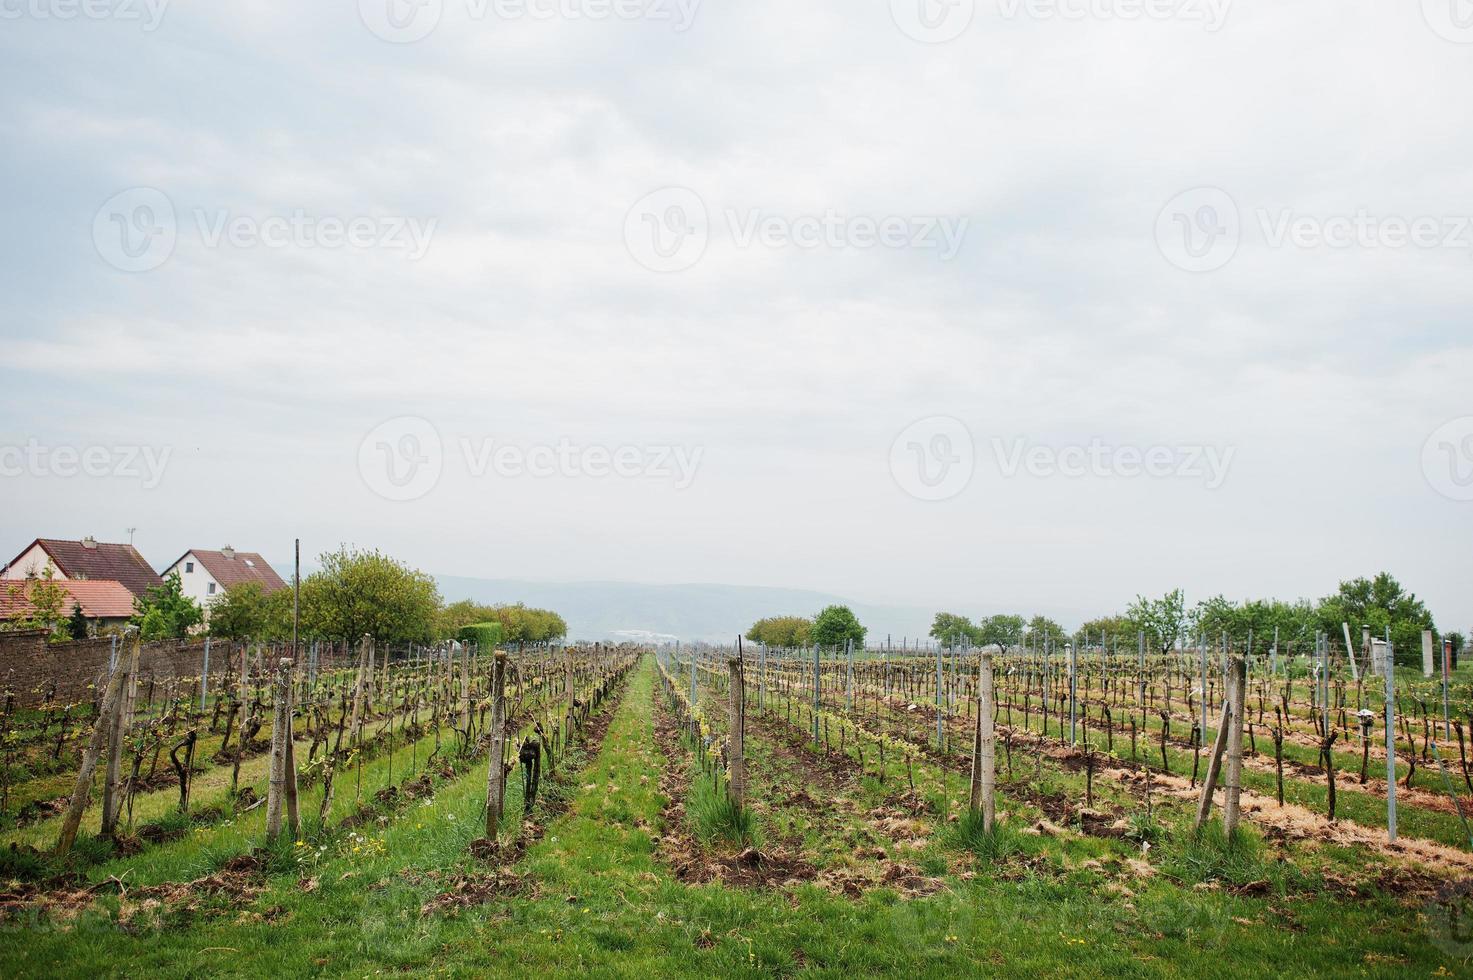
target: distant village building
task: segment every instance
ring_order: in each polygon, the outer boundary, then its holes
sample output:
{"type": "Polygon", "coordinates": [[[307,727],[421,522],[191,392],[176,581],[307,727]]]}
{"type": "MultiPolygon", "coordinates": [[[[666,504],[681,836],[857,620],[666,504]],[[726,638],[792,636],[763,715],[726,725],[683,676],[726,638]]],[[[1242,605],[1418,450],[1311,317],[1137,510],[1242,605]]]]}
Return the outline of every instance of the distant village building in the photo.
{"type": "MultiPolygon", "coordinates": [[[[63,618],[69,617],[75,607],[80,607],[83,616],[99,630],[111,627],[123,627],[134,613],[133,593],[116,580],[58,579],[54,584],[66,593],[59,610],[63,618]]],[[[34,580],[11,581],[0,582],[0,620],[30,619],[36,609],[30,600],[31,592],[39,583],[34,580]]]]}
{"type": "Polygon", "coordinates": [[[229,546],[217,550],[194,549],[187,552],[165,570],[165,575],[175,572],[179,574],[183,593],[207,609],[213,599],[235,585],[250,582],[258,583],[266,595],[283,588],[287,585],[271,566],[258,553],[237,551],[229,546]]]}
{"type": "Polygon", "coordinates": [[[0,571],[0,579],[16,580],[43,576],[49,566],[55,579],[63,581],[111,581],[119,583],[134,597],[141,597],[148,588],[163,585],[162,579],[131,544],[98,542],[90,536],[78,541],[55,539],[36,539],[0,571]]]}

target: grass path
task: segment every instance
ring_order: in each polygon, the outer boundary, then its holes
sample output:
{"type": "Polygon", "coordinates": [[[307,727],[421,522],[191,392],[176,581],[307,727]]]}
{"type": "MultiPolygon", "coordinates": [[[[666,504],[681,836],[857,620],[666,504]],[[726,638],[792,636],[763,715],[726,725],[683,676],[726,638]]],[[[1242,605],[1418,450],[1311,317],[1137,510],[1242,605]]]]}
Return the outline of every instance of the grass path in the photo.
{"type": "MultiPolygon", "coordinates": [[[[1179,883],[1163,872],[1126,880],[1104,867],[1074,867],[1067,855],[1044,848],[1041,862],[946,875],[942,892],[910,902],[882,887],[851,900],[809,884],[786,890],[683,884],[655,857],[663,804],[658,779],[665,764],[653,734],[654,663],[648,659],[634,671],[596,758],[585,760],[571,785],[572,802],[512,869],[489,869],[469,856],[484,795],[484,773],[448,782],[384,826],[276,855],[258,894],[202,896],[193,907],[169,907],[161,929],[119,924],[95,912],[61,929],[11,926],[0,946],[0,975],[363,975],[409,971],[461,976],[573,974],[614,977],[784,975],[806,970],[820,976],[903,975],[1268,976],[1328,973],[1403,977],[1466,969],[1434,948],[1414,912],[1386,897],[1342,901],[1314,893],[1253,897],[1179,883]],[[424,909],[469,882],[496,887],[457,912],[424,909]]],[[[784,777],[787,767],[763,768],[784,777]]]]}

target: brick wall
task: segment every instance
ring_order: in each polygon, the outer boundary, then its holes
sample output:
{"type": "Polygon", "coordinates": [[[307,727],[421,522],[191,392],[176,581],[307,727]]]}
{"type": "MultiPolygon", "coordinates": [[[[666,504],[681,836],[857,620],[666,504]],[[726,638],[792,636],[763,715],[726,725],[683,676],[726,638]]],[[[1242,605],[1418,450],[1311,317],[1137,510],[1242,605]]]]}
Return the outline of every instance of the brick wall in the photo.
{"type": "MultiPolygon", "coordinates": [[[[0,696],[13,694],[17,707],[33,707],[49,697],[64,703],[93,701],[105,684],[113,645],[108,639],[61,643],[48,643],[44,632],[0,632],[0,696]]],[[[142,645],[139,672],[139,697],[145,697],[152,682],[156,697],[163,698],[171,681],[197,695],[204,664],[205,640],[193,639],[150,642],[142,645]]],[[[239,667],[242,646],[225,641],[211,641],[209,667],[212,692],[228,675],[234,676],[239,667]]],[[[335,651],[323,644],[318,659],[322,667],[347,661],[340,648],[335,651]]],[[[272,651],[262,647],[259,652],[262,658],[272,657],[272,651]]],[[[119,657],[126,651],[126,641],[118,641],[119,657]]]]}

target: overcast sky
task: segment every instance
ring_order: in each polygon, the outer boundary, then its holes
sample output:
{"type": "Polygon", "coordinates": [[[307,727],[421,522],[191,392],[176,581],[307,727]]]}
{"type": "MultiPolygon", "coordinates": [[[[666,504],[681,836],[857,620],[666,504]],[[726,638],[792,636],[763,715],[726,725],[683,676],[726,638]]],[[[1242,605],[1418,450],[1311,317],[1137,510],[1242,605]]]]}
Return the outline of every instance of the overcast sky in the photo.
{"type": "Polygon", "coordinates": [[[489,577],[771,584],[966,612],[1075,610],[1079,618],[1118,610],[1137,594],[1324,596],[1341,579],[1388,569],[1427,600],[1443,629],[1473,627],[1473,226],[1473,135],[1465,108],[1473,80],[1473,13],[1457,0],[664,0],[234,0],[0,0],[0,158],[7,232],[0,240],[0,548],[9,556],[36,535],[134,541],[154,564],[226,542],[284,561],[297,534],[309,555],[345,542],[378,547],[434,573],[489,577]]]}

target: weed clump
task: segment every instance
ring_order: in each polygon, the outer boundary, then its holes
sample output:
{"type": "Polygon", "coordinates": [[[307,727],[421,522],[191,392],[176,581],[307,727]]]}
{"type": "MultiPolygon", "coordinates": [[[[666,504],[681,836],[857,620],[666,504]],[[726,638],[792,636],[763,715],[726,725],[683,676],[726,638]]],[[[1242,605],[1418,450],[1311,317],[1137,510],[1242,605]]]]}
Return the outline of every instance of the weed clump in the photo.
{"type": "Polygon", "coordinates": [[[731,798],[721,775],[715,773],[696,780],[691,785],[690,799],[687,808],[697,835],[705,842],[718,839],[746,847],[760,847],[760,834],[755,816],[750,808],[737,805],[731,798]]]}
{"type": "Polygon", "coordinates": [[[983,814],[979,811],[968,810],[961,815],[955,824],[950,825],[946,835],[953,846],[971,852],[984,861],[991,863],[1000,863],[1024,850],[1020,833],[1003,823],[997,821],[990,832],[985,828],[983,814]]]}

